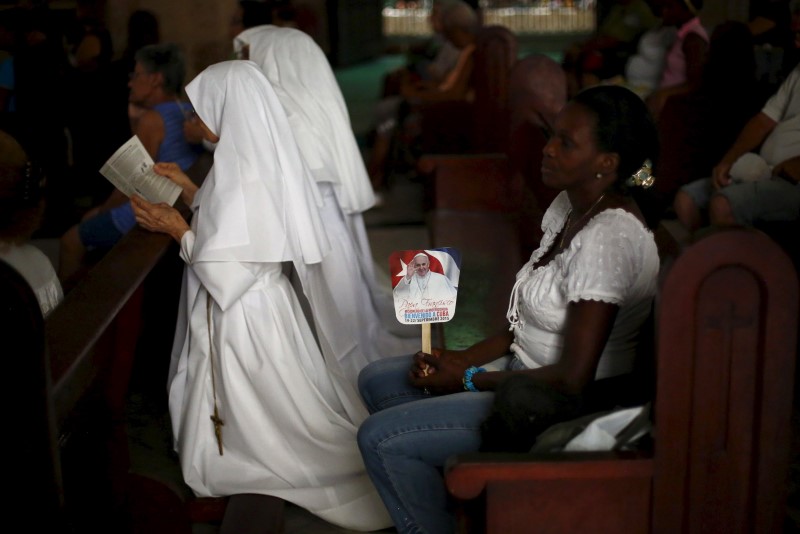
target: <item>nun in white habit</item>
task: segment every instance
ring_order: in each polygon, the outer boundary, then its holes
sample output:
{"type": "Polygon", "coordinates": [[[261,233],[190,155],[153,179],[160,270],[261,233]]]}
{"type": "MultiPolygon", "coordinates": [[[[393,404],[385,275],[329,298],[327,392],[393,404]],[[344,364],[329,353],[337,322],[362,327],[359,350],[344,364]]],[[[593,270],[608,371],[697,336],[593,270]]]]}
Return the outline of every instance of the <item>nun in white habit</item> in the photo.
{"type": "Polygon", "coordinates": [[[236,37],[233,48],[258,64],[273,87],[286,112],[300,151],[317,184],[323,203],[321,213],[333,251],[318,265],[304,265],[297,271],[312,310],[321,346],[326,356],[335,358],[344,374],[355,384],[360,370],[368,363],[387,356],[412,353],[420,349],[418,328],[400,325],[395,318],[389,280],[381,288],[377,283],[362,213],[374,205],[374,194],[359,150],[355,141],[344,99],[325,55],[311,37],[299,30],[266,25],[247,29],[236,37]]]}
{"type": "Polygon", "coordinates": [[[305,508],[333,524],[356,530],[377,530],[392,524],[365,472],[355,439],[358,425],[367,415],[352,384],[329,372],[290,283],[282,273],[281,262],[291,261],[297,266],[319,263],[330,248],[316,208],[314,185],[302,163],[283,109],[257,65],[247,61],[227,61],[207,68],[185,88],[209,140],[217,142],[213,166],[199,191],[174,165],[159,165],[156,169],[184,187],[184,197],[194,211],[190,228],[174,208],[133,199],[138,222],[145,228],[170,234],[180,242],[180,254],[186,265],[169,380],[169,407],[176,444],[185,481],[198,496],[220,496],[242,493],[272,494],[305,508]]]}

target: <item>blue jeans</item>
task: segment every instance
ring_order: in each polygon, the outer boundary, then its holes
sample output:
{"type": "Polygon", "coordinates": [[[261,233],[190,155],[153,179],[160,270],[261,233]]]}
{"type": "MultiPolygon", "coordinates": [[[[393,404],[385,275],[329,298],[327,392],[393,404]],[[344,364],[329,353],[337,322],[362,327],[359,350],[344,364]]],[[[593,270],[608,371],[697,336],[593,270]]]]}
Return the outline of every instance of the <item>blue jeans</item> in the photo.
{"type": "Polygon", "coordinates": [[[454,454],[478,451],[481,442],[480,425],[490,412],[494,396],[492,392],[466,392],[440,396],[431,396],[410,384],[407,377],[412,361],[408,355],[376,361],[364,368],[359,375],[359,389],[371,415],[361,426],[358,433],[358,442],[367,471],[400,533],[451,534],[454,529],[454,519],[447,510],[447,498],[441,471],[446,459],[454,454]]]}

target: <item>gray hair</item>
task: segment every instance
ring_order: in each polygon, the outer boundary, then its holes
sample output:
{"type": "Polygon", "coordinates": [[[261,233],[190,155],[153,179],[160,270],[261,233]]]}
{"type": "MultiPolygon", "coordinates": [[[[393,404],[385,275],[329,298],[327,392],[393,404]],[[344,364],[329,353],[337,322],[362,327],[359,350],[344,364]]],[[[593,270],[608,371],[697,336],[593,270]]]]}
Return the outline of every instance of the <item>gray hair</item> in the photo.
{"type": "Polygon", "coordinates": [[[145,46],[138,50],[135,55],[135,60],[140,63],[147,73],[160,73],[163,77],[163,89],[170,94],[179,94],[183,88],[185,73],[185,61],[182,53],[179,47],[173,43],[164,43],[145,46]]]}

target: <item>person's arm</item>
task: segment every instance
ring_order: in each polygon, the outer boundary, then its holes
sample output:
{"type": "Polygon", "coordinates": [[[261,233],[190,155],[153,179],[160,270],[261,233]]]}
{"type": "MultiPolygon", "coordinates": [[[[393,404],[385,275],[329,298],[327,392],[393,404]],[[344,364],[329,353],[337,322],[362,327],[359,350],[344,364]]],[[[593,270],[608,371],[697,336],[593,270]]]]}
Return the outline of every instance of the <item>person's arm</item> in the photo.
{"type": "Polygon", "coordinates": [[[712,172],[712,181],[715,188],[719,188],[727,186],[730,182],[730,170],[735,161],[744,154],[753,150],[758,147],[775,127],[778,123],[762,112],[760,112],[748,121],[734,143],[715,167],[712,172]]]}
{"type": "Polygon", "coordinates": [[[153,160],[156,160],[159,148],[164,138],[164,125],[163,120],[158,112],[152,110],[148,110],[143,113],[139,119],[134,133],[138,136],[146,150],[153,160]]]}
{"type": "Polygon", "coordinates": [[[403,92],[403,97],[421,102],[433,102],[455,100],[463,99],[469,90],[471,76],[474,63],[473,57],[474,53],[470,52],[468,56],[455,67],[442,83],[435,85],[428,84],[412,87],[405,88],[403,92]]]}
{"type": "Polygon", "coordinates": [[[104,203],[88,211],[82,218],[82,220],[86,220],[95,216],[100,213],[110,210],[128,201],[129,200],[127,196],[119,190],[115,188],[107,198],[104,203]]]}
{"type": "Polygon", "coordinates": [[[205,138],[205,133],[197,117],[193,117],[184,121],[183,128],[184,137],[189,144],[202,144],[205,138]]]}
{"type": "Polygon", "coordinates": [[[771,30],[776,27],[776,22],[764,16],[759,15],[752,19],[748,24],[748,28],[750,32],[753,36],[757,36],[765,33],[771,30]]]}
{"type": "MultiPolygon", "coordinates": [[[[565,392],[578,393],[594,379],[598,363],[609,337],[619,309],[618,305],[591,300],[571,303],[567,310],[567,318],[564,333],[564,345],[561,357],[556,363],[539,368],[520,371],[547,382],[565,392]]],[[[473,378],[473,382],[478,389],[494,389],[512,372],[481,373],[473,378]]]]}
{"type": "Polygon", "coordinates": [[[195,183],[183,172],[177,164],[166,162],[159,162],[154,165],[154,171],[160,175],[165,176],[182,188],[181,199],[187,206],[191,206],[193,202],[196,193],[199,189],[195,183]]]}
{"type": "Polygon", "coordinates": [[[435,392],[445,393],[463,390],[463,385],[460,381],[466,369],[471,366],[479,366],[493,361],[509,353],[514,337],[510,331],[504,331],[481,341],[466,349],[452,350],[433,348],[430,355],[419,351],[413,357],[413,363],[409,373],[410,380],[419,387],[429,387],[435,392]],[[433,382],[417,383],[417,379],[429,376],[440,371],[443,375],[433,382]],[[435,362],[432,366],[428,363],[432,358],[435,362]]]}
{"type": "MultiPolygon", "coordinates": [[[[562,355],[557,363],[539,368],[516,371],[501,371],[477,373],[473,377],[473,383],[478,390],[493,390],[513,373],[524,373],[547,382],[564,392],[578,393],[594,379],[598,363],[610,334],[619,309],[617,305],[593,300],[582,300],[568,305],[562,355]]],[[[462,391],[464,371],[471,366],[479,366],[506,354],[512,340],[509,335],[492,338],[465,351],[451,354],[446,351],[443,358],[432,355],[416,355],[415,361],[419,367],[428,365],[434,369],[427,377],[413,372],[410,377],[413,384],[437,393],[462,391]]]]}

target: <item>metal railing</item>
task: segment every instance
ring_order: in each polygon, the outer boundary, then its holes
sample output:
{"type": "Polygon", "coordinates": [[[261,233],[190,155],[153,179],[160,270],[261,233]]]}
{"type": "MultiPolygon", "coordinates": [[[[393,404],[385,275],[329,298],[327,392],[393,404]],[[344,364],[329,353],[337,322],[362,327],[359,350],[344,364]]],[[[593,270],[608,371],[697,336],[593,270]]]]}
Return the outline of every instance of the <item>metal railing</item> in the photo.
{"type": "MultiPolygon", "coordinates": [[[[484,24],[505,26],[517,34],[551,34],[592,32],[595,28],[595,3],[590,0],[538,0],[517,2],[499,1],[481,1],[484,24]]],[[[429,2],[410,3],[412,8],[400,2],[390,2],[383,10],[383,31],[385,36],[424,36],[432,33],[428,19],[430,9],[429,2]]]]}

